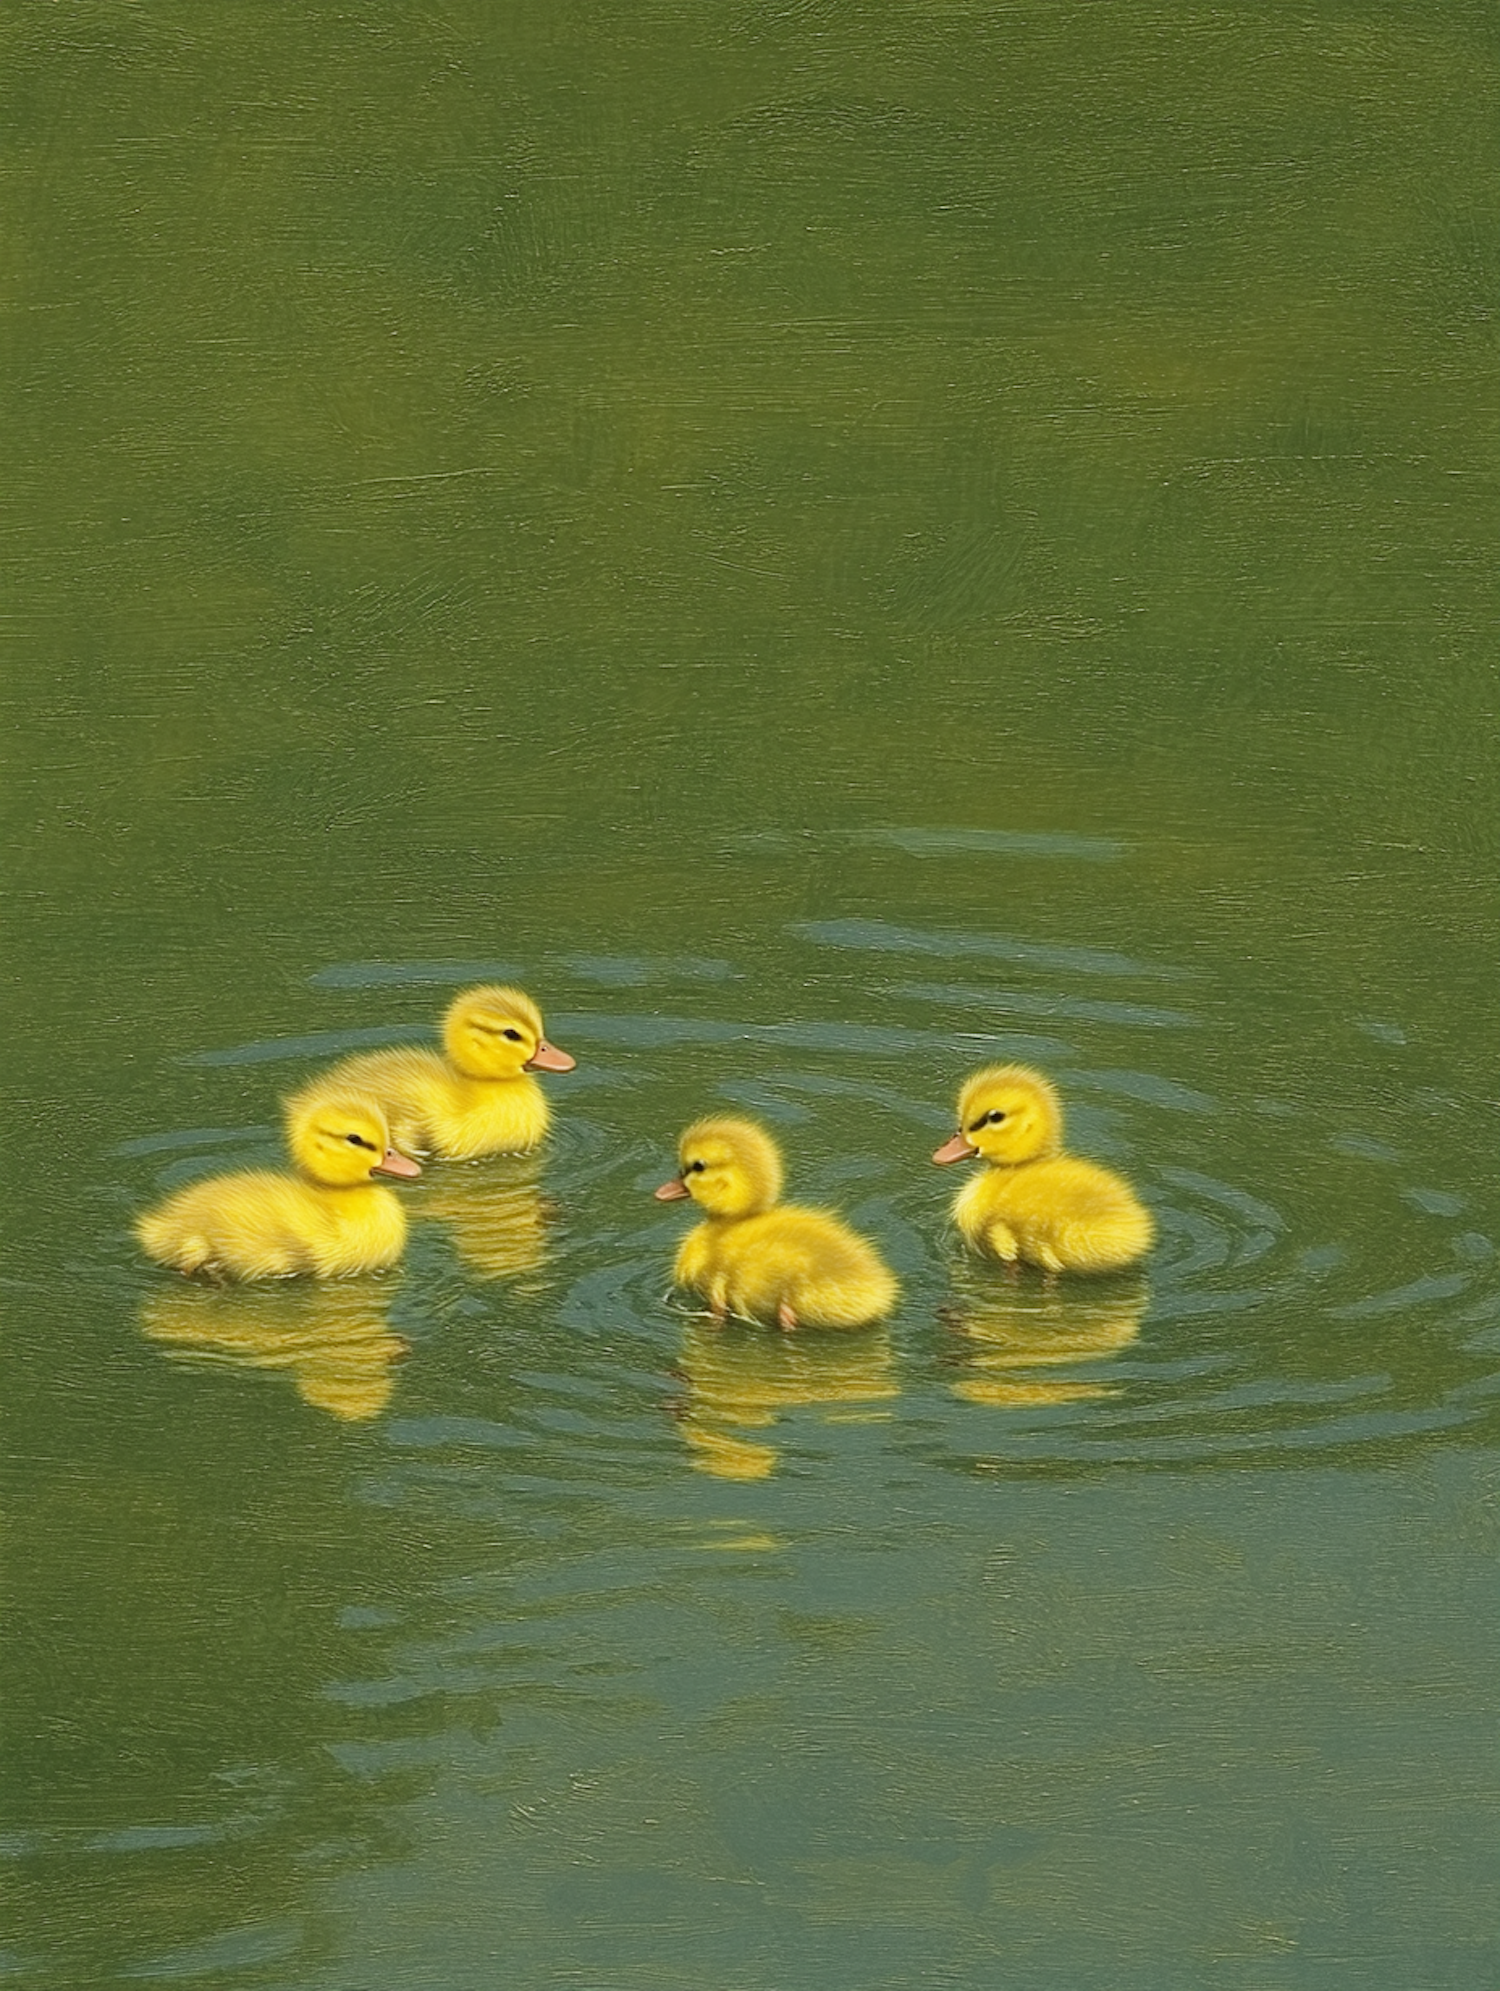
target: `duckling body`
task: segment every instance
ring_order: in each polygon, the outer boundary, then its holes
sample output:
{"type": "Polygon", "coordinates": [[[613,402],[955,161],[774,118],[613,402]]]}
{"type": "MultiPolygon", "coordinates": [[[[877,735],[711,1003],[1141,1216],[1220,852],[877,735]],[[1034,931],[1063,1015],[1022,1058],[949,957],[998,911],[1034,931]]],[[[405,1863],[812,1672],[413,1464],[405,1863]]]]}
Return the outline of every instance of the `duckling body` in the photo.
{"type": "Polygon", "coordinates": [[[262,1280],[304,1274],[326,1280],[388,1268],[400,1258],[406,1238],[406,1218],[395,1193],[370,1181],[373,1172],[409,1177],[420,1173],[417,1165],[392,1149],[384,1117],[374,1102],[342,1089],[309,1091],[288,1104],[288,1142],[299,1172],[243,1171],[190,1184],[138,1219],[136,1233],[149,1257],[186,1274],[229,1280],[262,1280]]]}
{"type": "Polygon", "coordinates": [[[546,1042],[539,1010],[521,991],[487,985],[466,991],[455,1000],[444,1017],[442,1053],[407,1046],[354,1056],[333,1067],[329,1077],[376,1097],[386,1114],[396,1146],[456,1161],[529,1150],[541,1142],[550,1124],[549,1106],[532,1070],[570,1071],[576,1061],[546,1042]]]}
{"type": "Polygon", "coordinates": [[[955,1224],[972,1248],[1011,1263],[1023,1260],[1053,1272],[1104,1273],[1134,1264],[1151,1249],[1155,1236],[1154,1220],[1125,1180],[1102,1166],[1061,1152],[1062,1118],[1060,1099],[1048,1080],[1022,1066],[1004,1066],[981,1071],[966,1083],[959,1100],[960,1132],[933,1156],[941,1164],[982,1156],[991,1165],[959,1193],[952,1208],[955,1224]]]}
{"type": "Polygon", "coordinates": [[[801,1326],[851,1328],[865,1325],[892,1311],[900,1288],[871,1245],[829,1212],[776,1203],[781,1183],[781,1158],[769,1136],[752,1121],[727,1118],[701,1121],[685,1133],[680,1144],[681,1174],[655,1192],[660,1200],[694,1199],[707,1217],[681,1244],[674,1263],[675,1283],[702,1293],[714,1313],[777,1321],[787,1331],[801,1326]]]}

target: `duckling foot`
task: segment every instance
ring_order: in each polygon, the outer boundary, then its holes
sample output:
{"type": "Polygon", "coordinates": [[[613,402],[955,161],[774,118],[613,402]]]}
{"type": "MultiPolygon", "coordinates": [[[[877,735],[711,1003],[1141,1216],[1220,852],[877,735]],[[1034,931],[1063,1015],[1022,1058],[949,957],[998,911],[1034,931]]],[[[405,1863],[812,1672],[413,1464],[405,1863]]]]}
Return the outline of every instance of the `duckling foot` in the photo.
{"type": "Polygon", "coordinates": [[[797,1316],[790,1302],[783,1300],[778,1307],[777,1319],[779,1327],[786,1332],[794,1332],[798,1326],[797,1316]]]}

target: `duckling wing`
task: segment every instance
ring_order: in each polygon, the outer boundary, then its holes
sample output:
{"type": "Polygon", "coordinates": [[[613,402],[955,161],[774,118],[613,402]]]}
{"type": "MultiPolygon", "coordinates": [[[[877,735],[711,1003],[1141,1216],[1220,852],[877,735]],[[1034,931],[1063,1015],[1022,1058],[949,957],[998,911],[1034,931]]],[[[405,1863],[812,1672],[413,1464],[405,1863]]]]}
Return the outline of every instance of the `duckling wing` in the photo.
{"type": "Polygon", "coordinates": [[[739,1225],[732,1251],[725,1251],[733,1309],[762,1318],[773,1318],[785,1301],[804,1325],[853,1326],[873,1320],[892,1308],[898,1291],[896,1282],[870,1244],[829,1213],[792,1206],[779,1208],[739,1225]]]}
{"type": "Polygon", "coordinates": [[[1012,1171],[995,1213],[1013,1228],[1025,1256],[1052,1268],[1094,1273],[1122,1268],[1141,1258],[1154,1242],[1154,1221],[1123,1179],[1097,1164],[1074,1157],[1061,1157],[1012,1171]]]}
{"type": "Polygon", "coordinates": [[[150,1256],[185,1273],[244,1279],[281,1277],[315,1269],[313,1256],[327,1229],[305,1187],[293,1177],[264,1170],[215,1177],[186,1187],[140,1220],[136,1233],[150,1256]]]}

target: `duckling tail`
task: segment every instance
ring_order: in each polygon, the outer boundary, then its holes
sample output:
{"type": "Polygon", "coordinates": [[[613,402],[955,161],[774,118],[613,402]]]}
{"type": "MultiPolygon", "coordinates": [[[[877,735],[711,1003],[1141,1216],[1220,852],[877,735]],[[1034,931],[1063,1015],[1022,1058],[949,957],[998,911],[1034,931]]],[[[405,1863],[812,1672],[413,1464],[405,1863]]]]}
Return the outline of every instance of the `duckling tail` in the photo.
{"type": "Polygon", "coordinates": [[[1065,1268],[1087,1273],[1117,1271],[1137,1262],[1149,1252],[1155,1242],[1156,1228],[1152,1216],[1142,1205],[1133,1204],[1084,1221],[1062,1225],[1053,1242],[1065,1268]]]}
{"type": "Polygon", "coordinates": [[[157,1262],[191,1275],[213,1262],[215,1254],[210,1241],[201,1234],[180,1229],[165,1211],[144,1213],[135,1224],[136,1234],[146,1254],[157,1262]]]}

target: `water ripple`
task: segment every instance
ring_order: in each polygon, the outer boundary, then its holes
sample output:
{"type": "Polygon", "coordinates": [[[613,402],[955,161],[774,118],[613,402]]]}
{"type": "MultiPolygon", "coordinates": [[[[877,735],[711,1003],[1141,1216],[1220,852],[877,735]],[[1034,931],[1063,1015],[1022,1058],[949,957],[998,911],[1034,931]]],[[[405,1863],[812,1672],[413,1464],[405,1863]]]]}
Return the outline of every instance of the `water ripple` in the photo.
{"type": "MultiPolygon", "coordinates": [[[[306,1402],[346,1418],[353,1359],[411,1344],[399,1377],[387,1361],[360,1414],[383,1412],[390,1470],[369,1481],[372,1499],[452,1502],[478,1513],[491,1504],[626,1499],[683,1471],[732,1480],[827,1470],[853,1446],[874,1461],[906,1452],[968,1470],[984,1456],[1031,1470],[1255,1458],[1285,1447],[1328,1451],[1464,1428],[1489,1412],[1496,1274],[1494,1245],[1469,1216],[1478,1198],[1443,1159],[1473,1151],[1455,1131],[1464,1103],[1427,1089],[1417,1115],[1390,1112],[1401,1145],[1366,1132],[1348,1106],[1293,1095],[1271,1127],[1208,1032],[1182,1040],[1192,1059],[1079,1063],[1120,1022],[1159,1029],[1191,1016],[1077,995],[1074,982],[1099,973],[1172,974],[1094,949],[1019,946],[1042,975],[1031,1003],[1068,1020],[1080,1040],[951,1028],[940,986],[892,992],[927,1004],[932,1028],[878,1022],[852,989],[849,1020],[750,1021],[717,1014],[580,1009],[557,1017],[558,1034],[587,1048],[577,1090],[597,1079],[586,1116],[564,1081],[546,1150],[529,1161],[440,1170],[408,1197],[414,1244],[382,1324],[327,1321],[235,1320],[206,1295],[214,1320],[147,1319],[161,1344],[311,1375],[306,1402]],[[649,1202],[681,1124],[718,1100],[759,1113],[782,1128],[793,1195],[839,1206],[883,1248],[903,1280],[903,1304],[883,1343],[851,1358],[847,1376],[788,1368],[775,1340],[704,1341],[692,1309],[668,1294],[670,1262],[687,1220],[649,1202]],[[948,1123],[954,1059],[1019,1057],[1051,1068],[1062,1087],[1078,1152],[1104,1156],[1136,1181],[1159,1219],[1159,1244],[1140,1280],[1124,1288],[1013,1275],[966,1258],[945,1226],[952,1179],[927,1165],[931,1137],[948,1123]],[[471,1377],[462,1398],[423,1397],[425,1367],[440,1375],[462,1346],[471,1377]]],[[[195,1054],[201,1067],[270,1063],[431,1036],[416,1027],[376,1023],[195,1054]]],[[[269,1135],[269,1128],[200,1126],[125,1141],[117,1159],[195,1172],[269,1135]]],[[[839,946],[936,952],[950,937],[873,920],[810,922],[802,932],[839,946]]],[[[694,969],[710,1002],[722,963],[649,956],[575,956],[570,966],[621,988],[674,967],[694,969]]]]}
{"type": "Polygon", "coordinates": [[[861,951],[992,958],[1057,972],[1127,978],[1183,979],[1189,970],[1142,962],[1121,953],[1092,948],[1036,942],[1007,937],[903,927],[872,917],[795,922],[786,929],[797,938],[828,946],[861,951]]]}

